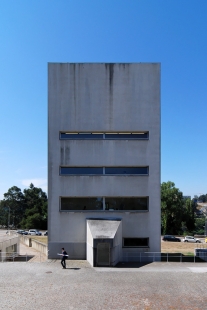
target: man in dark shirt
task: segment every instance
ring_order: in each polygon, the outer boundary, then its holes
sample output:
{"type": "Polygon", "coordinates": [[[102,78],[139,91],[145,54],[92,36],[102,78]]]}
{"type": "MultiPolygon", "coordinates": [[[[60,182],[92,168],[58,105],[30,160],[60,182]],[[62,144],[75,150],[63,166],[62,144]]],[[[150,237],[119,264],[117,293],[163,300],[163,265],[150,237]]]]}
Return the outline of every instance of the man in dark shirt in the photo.
{"type": "Polygon", "coordinates": [[[66,264],[65,260],[67,257],[67,253],[64,249],[63,247],[62,250],[62,257],[61,262],[63,269],[66,269],[66,264]]]}

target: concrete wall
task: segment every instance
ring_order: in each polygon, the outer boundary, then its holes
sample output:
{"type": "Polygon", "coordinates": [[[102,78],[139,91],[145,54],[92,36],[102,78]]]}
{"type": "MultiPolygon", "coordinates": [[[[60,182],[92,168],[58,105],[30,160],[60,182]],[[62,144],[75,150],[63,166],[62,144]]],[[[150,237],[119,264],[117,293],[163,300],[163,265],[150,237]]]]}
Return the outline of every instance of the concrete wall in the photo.
{"type": "Polygon", "coordinates": [[[15,253],[19,253],[19,236],[5,236],[0,239],[0,260],[2,261],[6,260],[7,253],[8,254],[15,253]]]}
{"type": "Polygon", "coordinates": [[[22,236],[20,236],[20,242],[28,246],[29,247],[31,247],[42,253],[47,256],[48,256],[48,248],[47,244],[42,243],[36,240],[32,239],[32,237],[22,236]]]}
{"type": "Polygon", "coordinates": [[[48,116],[49,131],[48,140],[48,201],[49,205],[48,224],[49,235],[48,242],[50,257],[56,257],[56,253],[64,246],[72,258],[86,259],[86,218],[101,217],[120,217],[122,221],[122,237],[149,237],[150,243],[150,251],[160,252],[160,65],[151,63],[119,64],[58,64],[50,63],[48,67],[48,99],[49,103],[48,116]],[[100,211],[70,212],[60,212],[59,202],[61,197],[110,197],[123,196],[128,197],[149,196],[149,212],[100,211]],[[72,166],[149,166],[149,176],[59,176],[59,165],[72,166]],[[140,141],[120,140],[72,140],[59,140],[59,131],[78,132],[128,132],[149,131],[149,140],[140,141]]]}
{"type": "Polygon", "coordinates": [[[28,236],[21,235],[20,238],[20,242],[28,246],[28,247],[32,247],[32,241],[31,237],[26,237],[28,236]]]}
{"type": "Polygon", "coordinates": [[[48,246],[45,244],[40,242],[33,239],[32,240],[32,247],[38,251],[46,255],[47,257],[48,255],[48,246]]]}
{"type": "Polygon", "coordinates": [[[120,224],[118,228],[114,237],[113,244],[113,248],[111,250],[111,266],[115,266],[119,261],[122,261],[122,234],[123,236],[122,229],[122,221],[120,221],[120,224]]]}
{"type": "Polygon", "coordinates": [[[90,230],[88,220],[87,222],[87,242],[86,247],[87,245],[86,252],[86,258],[91,265],[92,266],[94,266],[94,253],[93,242],[93,238],[90,230]]]}

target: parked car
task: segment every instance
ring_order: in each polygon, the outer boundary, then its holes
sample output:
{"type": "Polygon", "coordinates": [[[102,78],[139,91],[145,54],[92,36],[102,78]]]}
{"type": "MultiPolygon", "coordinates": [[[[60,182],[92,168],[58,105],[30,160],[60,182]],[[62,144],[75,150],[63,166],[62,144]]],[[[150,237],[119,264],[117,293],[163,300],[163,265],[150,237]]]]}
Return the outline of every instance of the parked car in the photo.
{"type": "Polygon", "coordinates": [[[35,235],[40,236],[43,234],[40,232],[38,231],[40,230],[32,229],[28,231],[28,235],[35,235]]]}
{"type": "Polygon", "coordinates": [[[23,235],[25,231],[23,230],[17,230],[16,233],[23,235]]]}
{"type": "Polygon", "coordinates": [[[44,236],[48,236],[48,232],[47,230],[44,234],[44,236]]]}
{"type": "Polygon", "coordinates": [[[36,235],[36,230],[31,229],[31,230],[28,231],[28,235],[36,235]]]}
{"type": "Polygon", "coordinates": [[[200,243],[202,242],[198,239],[191,236],[187,236],[182,240],[185,242],[187,242],[200,243]]]}
{"type": "Polygon", "coordinates": [[[171,235],[164,235],[162,239],[164,241],[179,242],[181,242],[181,239],[171,235]]]}
{"type": "Polygon", "coordinates": [[[36,230],[36,235],[41,236],[42,234],[40,231],[36,230]]]}

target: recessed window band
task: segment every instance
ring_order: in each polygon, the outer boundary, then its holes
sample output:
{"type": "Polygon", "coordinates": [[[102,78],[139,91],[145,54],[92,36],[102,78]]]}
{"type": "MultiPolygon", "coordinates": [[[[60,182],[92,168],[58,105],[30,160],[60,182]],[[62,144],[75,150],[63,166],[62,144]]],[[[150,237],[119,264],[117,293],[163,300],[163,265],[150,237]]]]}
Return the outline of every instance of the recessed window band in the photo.
{"type": "Polygon", "coordinates": [[[123,247],[148,247],[149,245],[149,238],[123,238],[123,247]]]}
{"type": "Polygon", "coordinates": [[[147,166],[143,167],[60,167],[60,175],[148,175],[149,173],[149,168],[150,167],[147,166]]]}
{"type": "Polygon", "coordinates": [[[102,198],[104,197],[61,197],[60,202],[60,210],[63,211],[105,211],[148,211],[148,209],[149,197],[105,197],[105,199],[102,198]]]}
{"type": "Polygon", "coordinates": [[[92,139],[95,140],[99,139],[100,140],[104,139],[109,140],[126,140],[145,139],[149,139],[149,132],[125,133],[91,133],[87,132],[83,133],[75,133],[61,132],[60,135],[60,139],[63,140],[77,140],[81,139],[82,140],[88,140],[92,139]]]}
{"type": "Polygon", "coordinates": [[[78,134],[70,133],[60,133],[60,139],[67,139],[65,140],[71,139],[75,140],[82,139],[103,139],[103,134],[99,134],[85,133],[76,133],[78,134]]]}

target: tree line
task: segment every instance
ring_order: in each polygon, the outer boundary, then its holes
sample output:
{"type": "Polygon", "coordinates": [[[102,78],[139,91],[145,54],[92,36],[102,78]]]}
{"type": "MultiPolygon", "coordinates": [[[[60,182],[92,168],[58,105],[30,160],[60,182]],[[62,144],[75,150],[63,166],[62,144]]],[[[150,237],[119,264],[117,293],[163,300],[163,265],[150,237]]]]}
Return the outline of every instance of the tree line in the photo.
{"type": "MultiPolygon", "coordinates": [[[[28,189],[24,189],[23,192],[16,186],[11,187],[4,195],[4,199],[0,201],[0,225],[7,227],[19,228],[28,229],[32,228],[41,229],[47,229],[47,209],[48,201],[46,193],[40,188],[36,187],[31,183],[28,189]]],[[[197,215],[196,211],[197,209],[197,201],[207,202],[207,194],[199,197],[195,197],[192,199],[183,197],[183,193],[177,188],[173,182],[170,181],[161,183],[161,234],[204,234],[205,216],[201,215],[197,215]]]]}
{"type": "Polygon", "coordinates": [[[0,225],[12,228],[18,228],[29,229],[33,228],[38,229],[47,229],[47,207],[48,201],[46,193],[40,188],[36,187],[31,183],[28,189],[24,189],[23,192],[16,186],[11,187],[4,195],[4,199],[0,201],[0,225]]]}
{"type": "Polygon", "coordinates": [[[183,193],[177,188],[176,188],[174,183],[170,181],[161,183],[161,234],[175,234],[179,235],[198,234],[203,235],[205,228],[204,229],[206,219],[204,215],[201,214],[197,215],[197,202],[199,201],[206,202],[207,194],[199,197],[196,196],[192,199],[183,197],[183,193]]]}

